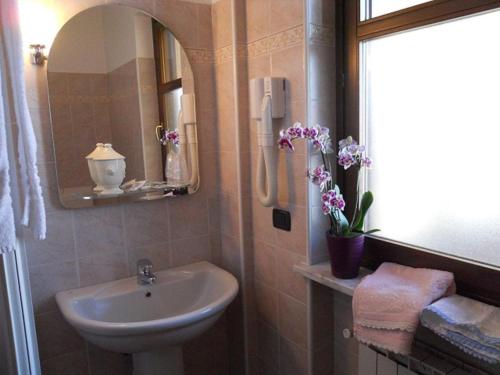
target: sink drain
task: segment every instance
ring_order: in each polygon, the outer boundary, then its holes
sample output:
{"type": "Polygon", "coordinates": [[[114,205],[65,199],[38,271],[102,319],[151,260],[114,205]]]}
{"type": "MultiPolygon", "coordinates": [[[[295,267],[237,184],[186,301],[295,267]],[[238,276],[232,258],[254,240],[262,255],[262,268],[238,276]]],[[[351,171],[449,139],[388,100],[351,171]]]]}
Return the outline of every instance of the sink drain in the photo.
{"type": "Polygon", "coordinates": [[[145,297],[151,297],[152,293],[151,295],[151,292],[146,292],[145,295],[145,297]]]}

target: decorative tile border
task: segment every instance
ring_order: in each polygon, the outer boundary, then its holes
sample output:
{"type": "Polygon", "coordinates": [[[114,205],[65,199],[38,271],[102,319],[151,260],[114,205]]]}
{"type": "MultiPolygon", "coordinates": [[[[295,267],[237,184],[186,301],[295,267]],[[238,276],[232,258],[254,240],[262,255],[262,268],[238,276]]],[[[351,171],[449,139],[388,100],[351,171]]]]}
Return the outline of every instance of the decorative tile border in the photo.
{"type": "Polygon", "coordinates": [[[211,64],[215,62],[215,55],[213,51],[211,50],[201,49],[185,48],[186,55],[187,55],[190,62],[194,64],[211,64]]]}
{"type": "Polygon", "coordinates": [[[335,36],[333,27],[320,25],[319,24],[309,23],[308,37],[310,42],[314,44],[321,44],[326,45],[333,46],[335,36]]]}
{"type": "Polygon", "coordinates": [[[282,32],[271,35],[267,37],[248,44],[248,57],[252,58],[260,55],[269,53],[276,50],[282,49],[296,45],[302,43],[304,38],[304,29],[302,24],[291,29],[286,30],[282,32]]]}
{"type": "MultiPolygon", "coordinates": [[[[215,51],[215,64],[219,64],[227,62],[232,61],[233,55],[233,47],[234,46],[230,45],[219,49],[215,51]]],[[[247,46],[244,44],[239,44],[237,47],[237,57],[240,58],[245,58],[247,55],[247,46]]]]}
{"type": "MultiPolygon", "coordinates": [[[[304,38],[304,29],[303,24],[290,29],[274,34],[248,44],[239,44],[237,48],[237,57],[254,57],[274,51],[297,45],[303,42],[304,38]]],[[[208,63],[221,64],[232,60],[233,56],[233,46],[229,45],[213,51],[202,49],[198,49],[186,48],[185,51],[191,63],[198,64],[208,63]]],[[[333,37],[333,30],[331,34],[333,37]]]]}

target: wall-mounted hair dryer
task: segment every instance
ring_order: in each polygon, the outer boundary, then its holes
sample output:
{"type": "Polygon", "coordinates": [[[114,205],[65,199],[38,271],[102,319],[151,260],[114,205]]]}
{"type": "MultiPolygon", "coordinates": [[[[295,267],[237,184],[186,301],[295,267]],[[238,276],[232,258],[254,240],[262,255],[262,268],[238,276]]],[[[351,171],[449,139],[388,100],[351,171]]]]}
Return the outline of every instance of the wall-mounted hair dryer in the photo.
{"type": "Polygon", "coordinates": [[[183,94],[181,97],[181,106],[182,110],[179,114],[179,142],[180,150],[184,155],[189,154],[189,158],[191,167],[191,171],[188,183],[189,187],[194,191],[198,190],[199,180],[199,168],[197,144],[197,124],[196,113],[195,94],[183,94]]]}
{"type": "Polygon", "coordinates": [[[277,144],[273,132],[272,122],[273,118],[283,118],[285,114],[285,82],[284,78],[268,77],[263,77],[250,80],[250,106],[251,118],[257,120],[258,145],[259,149],[256,182],[257,195],[259,200],[263,206],[268,207],[274,205],[277,199],[277,144]]]}

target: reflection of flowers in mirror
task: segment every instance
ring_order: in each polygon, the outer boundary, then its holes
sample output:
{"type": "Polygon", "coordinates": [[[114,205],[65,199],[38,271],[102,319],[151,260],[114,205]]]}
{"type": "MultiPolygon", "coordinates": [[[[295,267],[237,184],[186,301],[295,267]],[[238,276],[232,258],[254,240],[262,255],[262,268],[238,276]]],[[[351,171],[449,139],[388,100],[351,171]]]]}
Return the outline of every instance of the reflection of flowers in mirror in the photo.
{"type": "Polygon", "coordinates": [[[160,142],[165,146],[170,142],[174,144],[174,145],[178,145],[179,143],[179,134],[177,130],[170,130],[166,129],[163,133],[162,137],[160,138],[160,142]]]}

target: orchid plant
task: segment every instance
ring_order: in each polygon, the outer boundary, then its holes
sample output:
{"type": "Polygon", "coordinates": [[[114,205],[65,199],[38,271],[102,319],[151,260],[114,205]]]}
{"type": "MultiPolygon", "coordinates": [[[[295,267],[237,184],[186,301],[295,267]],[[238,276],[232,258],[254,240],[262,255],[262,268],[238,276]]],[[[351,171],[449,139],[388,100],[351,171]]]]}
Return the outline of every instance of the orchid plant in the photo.
{"type": "Polygon", "coordinates": [[[357,185],[356,202],[350,223],[344,214],[346,204],[339,187],[332,180],[332,166],[328,155],[334,152],[328,128],[320,126],[305,127],[297,121],[293,126],[280,131],[280,137],[278,143],[280,148],[290,151],[294,151],[293,140],[304,139],[310,141],[315,149],[321,153],[323,164],[307,171],[307,176],[312,183],[318,186],[321,192],[322,212],[330,218],[330,234],[343,237],[353,237],[374,232],[378,230],[363,231],[365,216],[373,201],[373,194],[369,191],[365,192],[360,199],[359,183],[362,169],[371,167],[372,161],[366,154],[366,147],[359,144],[350,136],[339,141],[337,159],[338,164],[346,170],[352,167],[356,169],[357,177],[357,185]]]}

